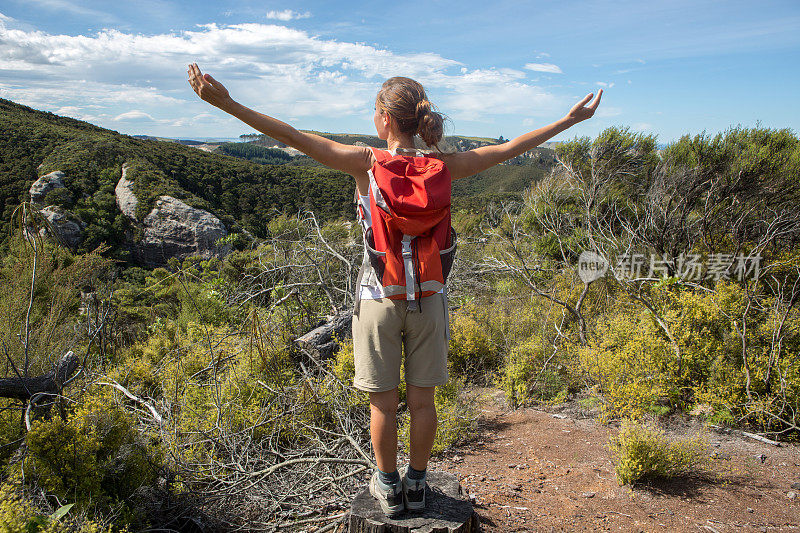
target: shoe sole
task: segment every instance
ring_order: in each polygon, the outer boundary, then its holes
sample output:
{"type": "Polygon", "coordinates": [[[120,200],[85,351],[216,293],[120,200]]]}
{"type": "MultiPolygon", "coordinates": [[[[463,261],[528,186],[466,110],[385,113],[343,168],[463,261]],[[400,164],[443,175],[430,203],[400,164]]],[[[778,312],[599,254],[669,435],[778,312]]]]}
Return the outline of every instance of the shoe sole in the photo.
{"type": "Polygon", "coordinates": [[[392,518],[396,518],[402,514],[405,509],[405,494],[403,498],[403,503],[394,506],[390,506],[386,500],[378,495],[375,494],[374,489],[374,483],[371,482],[369,487],[370,493],[378,502],[383,512],[387,517],[392,518]]]}

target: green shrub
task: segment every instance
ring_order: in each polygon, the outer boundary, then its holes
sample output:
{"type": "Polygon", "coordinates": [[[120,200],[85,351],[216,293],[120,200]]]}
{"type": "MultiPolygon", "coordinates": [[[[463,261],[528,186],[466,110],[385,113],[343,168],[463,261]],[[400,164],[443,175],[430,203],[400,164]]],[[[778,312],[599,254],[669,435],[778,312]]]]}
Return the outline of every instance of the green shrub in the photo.
{"type": "MultiPolygon", "coordinates": [[[[746,324],[746,354],[750,375],[750,399],[747,392],[747,378],[742,355],[742,316],[748,305],[744,288],[730,280],[720,280],[715,287],[716,293],[696,293],[685,291],[678,294],[674,304],[677,324],[674,328],[684,356],[682,378],[684,386],[691,389],[693,404],[708,405],[713,411],[707,415],[710,421],[731,424],[739,420],[763,432],[784,430],[786,426],[780,420],[794,420],[800,394],[800,359],[795,356],[800,348],[800,313],[796,308],[777,301],[774,297],[762,295],[759,306],[751,305],[746,324]],[[775,335],[781,331],[780,340],[775,335]]],[[[785,260],[800,265],[800,259],[796,256],[785,260]]]]}
{"type": "Polygon", "coordinates": [[[69,422],[55,416],[52,420],[34,422],[26,437],[30,458],[26,465],[26,477],[35,478],[37,482],[46,492],[55,494],[60,498],[88,503],[101,497],[100,489],[101,475],[98,465],[97,454],[100,444],[97,438],[86,434],[78,424],[69,422]]]}
{"type": "Polygon", "coordinates": [[[578,361],[582,370],[591,383],[595,384],[603,403],[600,419],[605,421],[617,417],[630,417],[635,418],[656,410],[676,393],[674,366],[674,353],[647,310],[621,311],[601,319],[596,327],[596,335],[589,344],[578,348],[578,361]]]}
{"type": "Polygon", "coordinates": [[[56,533],[66,531],[73,531],[77,533],[111,533],[112,528],[92,521],[76,519],[75,523],[67,523],[72,507],[67,505],[51,514],[42,513],[22,497],[9,483],[0,486],[0,533],[56,533]]]}
{"type": "Polygon", "coordinates": [[[563,401],[567,396],[570,390],[570,380],[564,367],[556,356],[552,357],[552,346],[543,346],[541,338],[532,337],[526,341],[513,347],[506,356],[506,360],[498,378],[498,386],[503,390],[510,405],[517,407],[535,401],[550,403],[557,403],[563,401]]]}
{"type": "Polygon", "coordinates": [[[139,488],[153,484],[162,463],[161,451],[141,434],[134,419],[115,402],[114,396],[117,392],[110,388],[102,388],[84,396],[79,407],[65,417],[55,416],[49,420],[35,421],[27,435],[28,460],[24,463],[26,478],[33,481],[47,493],[56,495],[60,500],[75,503],[76,509],[93,515],[110,511],[135,519],[135,500],[131,499],[139,488]]]}
{"type": "Polygon", "coordinates": [[[642,480],[653,478],[671,478],[701,470],[707,463],[707,440],[699,436],[673,440],[669,439],[663,430],[651,425],[643,425],[623,418],[621,430],[609,439],[609,446],[614,458],[616,475],[620,485],[634,484],[642,480]]]}
{"type": "Polygon", "coordinates": [[[491,330],[486,323],[486,316],[478,316],[477,310],[470,306],[466,306],[450,316],[451,330],[448,359],[452,369],[457,374],[475,378],[489,370],[495,369],[499,365],[500,359],[497,348],[491,337],[491,330]]]}

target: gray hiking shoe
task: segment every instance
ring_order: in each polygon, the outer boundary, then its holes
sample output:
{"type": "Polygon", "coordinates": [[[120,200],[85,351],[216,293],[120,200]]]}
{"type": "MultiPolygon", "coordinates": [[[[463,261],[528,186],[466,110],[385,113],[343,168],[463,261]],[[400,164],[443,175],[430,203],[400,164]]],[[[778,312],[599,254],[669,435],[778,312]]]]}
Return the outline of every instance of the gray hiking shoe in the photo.
{"type": "Polygon", "coordinates": [[[403,494],[403,484],[401,480],[395,484],[387,486],[379,480],[377,471],[375,471],[371,477],[369,487],[370,493],[379,503],[384,514],[390,518],[394,518],[400,515],[405,509],[403,494]]]}
{"type": "Polygon", "coordinates": [[[410,479],[407,475],[408,469],[406,468],[402,476],[402,488],[403,496],[406,508],[410,511],[422,511],[425,507],[426,476],[422,479],[418,480],[410,479]]]}

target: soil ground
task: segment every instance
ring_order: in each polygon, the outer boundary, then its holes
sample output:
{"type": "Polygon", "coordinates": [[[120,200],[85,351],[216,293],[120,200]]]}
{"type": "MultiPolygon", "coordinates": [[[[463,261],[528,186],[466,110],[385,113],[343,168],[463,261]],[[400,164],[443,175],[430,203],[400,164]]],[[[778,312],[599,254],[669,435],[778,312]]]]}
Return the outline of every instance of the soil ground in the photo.
{"type": "MultiPolygon", "coordinates": [[[[545,410],[532,408],[512,410],[507,407],[500,391],[482,390],[479,395],[482,414],[476,438],[432,462],[430,468],[459,474],[463,488],[471,494],[484,532],[554,531],[690,531],[711,532],[750,531],[800,531],[800,445],[787,445],[777,447],[748,438],[735,431],[705,431],[709,438],[711,459],[706,473],[629,487],[618,485],[606,441],[619,428],[600,424],[571,402],[545,410]]],[[[704,425],[690,418],[670,419],[665,429],[673,435],[699,431],[704,425]]]]}

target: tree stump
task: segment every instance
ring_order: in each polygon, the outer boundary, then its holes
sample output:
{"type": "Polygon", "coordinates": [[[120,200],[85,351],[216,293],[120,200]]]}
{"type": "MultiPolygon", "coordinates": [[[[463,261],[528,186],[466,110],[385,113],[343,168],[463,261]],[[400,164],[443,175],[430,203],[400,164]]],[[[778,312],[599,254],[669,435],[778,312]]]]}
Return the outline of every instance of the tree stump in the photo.
{"type": "Polygon", "coordinates": [[[349,533],[469,533],[479,530],[477,515],[475,515],[470,501],[463,492],[457,477],[451,474],[442,472],[427,472],[426,507],[422,512],[405,512],[395,519],[386,518],[377,501],[371,496],[368,486],[358,493],[352,502],[349,520],[349,533]]]}

